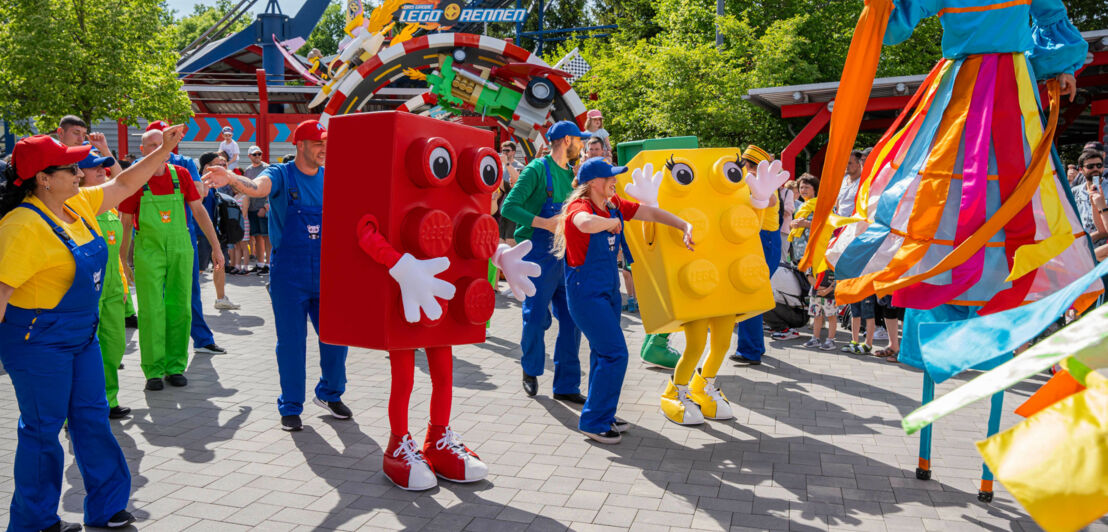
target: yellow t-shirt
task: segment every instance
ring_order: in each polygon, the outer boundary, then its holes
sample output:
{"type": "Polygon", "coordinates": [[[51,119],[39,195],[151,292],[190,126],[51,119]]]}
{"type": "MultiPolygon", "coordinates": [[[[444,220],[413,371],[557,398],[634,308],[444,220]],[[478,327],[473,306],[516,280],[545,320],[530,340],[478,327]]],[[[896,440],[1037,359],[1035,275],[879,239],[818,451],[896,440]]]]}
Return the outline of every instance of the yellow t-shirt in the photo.
{"type": "Polygon", "coordinates": [[[765,208],[762,217],[762,224],[761,229],[764,231],[778,231],[780,228],[779,212],[781,205],[778,197],[776,191],[770,201],[771,202],[769,206],[765,208]]]}
{"type": "MultiPolygon", "coordinates": [[[[18,206],[0,220],[0,281],[15,288],[8,304],[25,309],[50,309],[55,308],[72,284],[75,272],[75,265],[72,254],[37,212],[18,206]]],[[[101,188],[81,188],[79,194],[66,201],[66,206],[100,232],[95,216],[103,201],[103,192],[101,188]]],[[[81,218],[69,223],[59,219],[37,198],[30,196],[24,203],[33,204],[53,219],[56,224],[65,229],[78,245],[84,245],[94,238],[81,218]]]]}

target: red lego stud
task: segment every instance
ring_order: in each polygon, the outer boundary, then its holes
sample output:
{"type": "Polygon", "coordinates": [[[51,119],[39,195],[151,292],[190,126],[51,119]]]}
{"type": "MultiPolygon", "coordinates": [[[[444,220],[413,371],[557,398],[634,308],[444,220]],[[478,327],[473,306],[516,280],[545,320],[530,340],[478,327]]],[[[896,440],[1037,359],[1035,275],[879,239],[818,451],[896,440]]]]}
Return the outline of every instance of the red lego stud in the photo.
{"type": "Polygon", "coordinates": [[[415,208],[405,218],[402,230],[404,244],[415,257],[422,259],[427,259],[444,255],[450,248],[452,242],[453,226],[452,220],[445,212],[435,209],[415,208]]]}
{"type": "Polygon", "coordinates": [[[487,279],[464,278],[459,280],[457,285],[459,289],[455,296],[455,303],[452,307],[458,319],[464,323],[476,325],[485,323],[492,317],[495,306],[495,293],[487,279]]]}
{"type": "Polygon", "coordinates": [[[499,243],[499,226],[493,217],[487,214],[468,213],[463,216],[458,228],[458,233],[456,241],[456,251],[464,258],[487,260],[491,258],[495,252],[499,243]]]}

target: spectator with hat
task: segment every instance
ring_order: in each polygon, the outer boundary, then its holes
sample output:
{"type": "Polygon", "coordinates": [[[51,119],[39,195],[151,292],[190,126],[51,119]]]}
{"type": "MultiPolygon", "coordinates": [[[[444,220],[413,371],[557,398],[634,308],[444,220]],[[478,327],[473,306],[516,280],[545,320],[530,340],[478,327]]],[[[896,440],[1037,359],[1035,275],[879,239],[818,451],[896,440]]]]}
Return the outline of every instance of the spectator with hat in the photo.
{"type": "Polygon", "coordinates": [[[586,131],[590,134],[591,138],[597,138],[602,140],[604,152],[603,156],[611,160],[611,146],[608,132],[603,127],[603,117],[601,111],[597,109],[587,111],[586,131]]]}
{"type": "MultiPolygon", "coordinates": [[[[269,268],[269,259],[270,243],[268,235],[268,199],[264,197],[257,197],[248,199],[248,223],[250,230],[251,246],[257,261],[257,273],[261,275],[268,274],[269,268]]],[[[244,175],[249,179],[255,179],[270,166],[263,159],[263,152],[259,146],[251,146],[248,150],[248,155],[251,164],[244,171],[244,175]]]]}
{"type": "MultiPolygon", "coordinates": [[[[269,197],[269,231],[273,249],[269,290],[273,307],[277,341],[276,351],[281,391],[277,403],[283,430],[301,431],[306,374],[306,322],[309,318],[318,333],[322,204],[327,131],[317,120],[307,120],[296,126],[291,139],[296,148],[294,162],[271,165],[254,179],[234,174],[225,168],[211,167],[203,180],[210,187],[230,186],[235,190],[252,198],[269,197]]],[[[353,413],[340,399],[345,390],[347,347],[319,342],[321,374],[313,401],[337,419],[349,419],[353,413]]]]}
{"type": "Polygon", "coordinates": [[[219,150],[225,153],[228,158],[228,168],[233,169],[238,167],[237,163],[239,159],[240,150],[238,144],[233,138],[233,129],[229,126],[224,126],[221,131],[221,142],[219,145],[219,150]]]}
{"type": "Polygon", "coordinates": [[[107,245],[99,233],[96,216],[110,210],[145,184],[162,165],[183,134],[182,128],[172,128],[165,133],[165,140],[149,157],[102,185],[80,188],[78,163],[87,158],[92,146],[71,147],[43,134],[19,140],[0,184],[0,361],[12,382],[20,414],[9,530],[78,530],[82,527],[61,521],[57,513],[63,480],[64,452],[57,436],[67,422],[75,456],[85,487],[84,521],[87,525],[121,528],[136,520],[126,509],[131,488],[128,464],[108,424],[109,407],[105,392],[104,370],[97,334],[101,289],[108,260],[107,245]]]}
{"type": "Polygon", "coordinates": [[[531,240],[532,248],[524,260],[539,264],[542,274],[534,280],[537,292],[525,300],[522,306],[522,385],[528,396],[535,396],[538,389],[537,378],[545,372],[545,331],[551,326],[551,306],[558,323],[558,334],[554,351],[554,375],[553,390],[555,398],[583,405],[585,398],[580,392],[580,333],[567,307],[565,273],[565,260],[553,254],[554,235],[563,203],[573,189],[574,173],[571,166],[581,156],[582,140],[590,136],[571,121],[560,121],[549,127],[546,136],[552,153],[534,160],[522,170],[516,183],[504,201],[501,210],[502,216],[516,223],[515,241],[531,240]]]}

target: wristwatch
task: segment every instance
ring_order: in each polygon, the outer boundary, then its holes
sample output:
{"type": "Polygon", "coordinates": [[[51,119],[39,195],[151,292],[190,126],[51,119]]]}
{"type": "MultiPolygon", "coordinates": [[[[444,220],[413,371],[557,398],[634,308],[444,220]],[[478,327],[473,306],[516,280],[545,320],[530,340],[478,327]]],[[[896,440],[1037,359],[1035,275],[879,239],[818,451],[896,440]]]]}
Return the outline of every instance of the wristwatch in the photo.
{"type": "Polygon", "coordinates": [[[1108,212],[1108,207],[1107,207],[1100,209],[1099,212],[1102,213],[1108,212]]]}

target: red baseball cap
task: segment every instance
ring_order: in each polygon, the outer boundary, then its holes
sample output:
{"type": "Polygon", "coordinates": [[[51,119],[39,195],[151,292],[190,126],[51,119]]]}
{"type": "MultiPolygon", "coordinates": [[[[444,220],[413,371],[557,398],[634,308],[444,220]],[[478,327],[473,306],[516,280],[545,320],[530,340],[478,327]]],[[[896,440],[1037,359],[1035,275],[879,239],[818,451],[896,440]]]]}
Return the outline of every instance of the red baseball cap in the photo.
{"type": "Polygon", "coordinates": [[[318,120],[307,120],[300,123],[294,130],[290,141],[295,144],[300,141],[307,140],[326,140],[327,136],[327,132],[324,126],[318,120]]]}
{"type": "Polygon", "coordinates": [[[168,122],[162,120],[158,120],[150,123],[145,130],[146,131],[157,130],[161,131],[170,126],[168,122]]]}
{"type": "Polygon", "coordinates": [[[93,146],[85,145],[69,148],[53,137],[46,135],[35,135],[18,141],[13,151],[13,163],[16,168],[18,177],[15,181],[16,187],[33,177],[39,172],[49,167],[75,164],[87,157],[93,146]]]}

